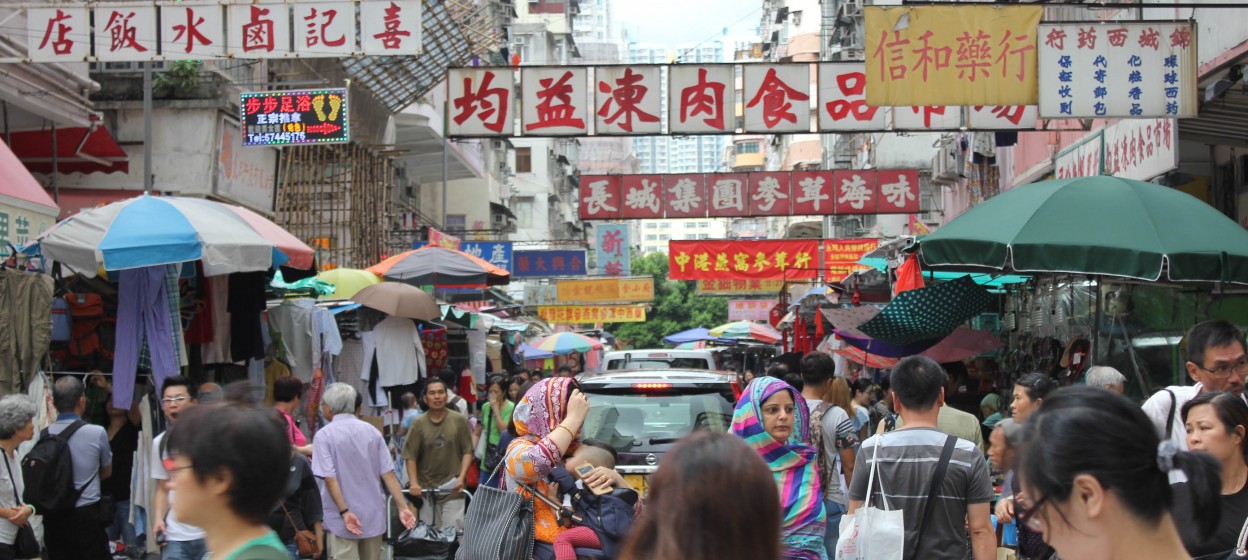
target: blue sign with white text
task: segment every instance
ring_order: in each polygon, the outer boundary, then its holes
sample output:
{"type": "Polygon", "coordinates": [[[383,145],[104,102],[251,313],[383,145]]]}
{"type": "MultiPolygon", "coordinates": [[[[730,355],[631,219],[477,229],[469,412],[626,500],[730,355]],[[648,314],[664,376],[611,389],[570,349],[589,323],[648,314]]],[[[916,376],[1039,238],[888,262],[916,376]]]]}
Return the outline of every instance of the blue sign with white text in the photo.
{"type": "Polygon", "coordinates": [[[587,276],[586,263],[586,252],[583,248],[576,250],[549,250],[515,251],[515,268],[512,276],[516,278],[535,277],[578,276],[587,276]]]}

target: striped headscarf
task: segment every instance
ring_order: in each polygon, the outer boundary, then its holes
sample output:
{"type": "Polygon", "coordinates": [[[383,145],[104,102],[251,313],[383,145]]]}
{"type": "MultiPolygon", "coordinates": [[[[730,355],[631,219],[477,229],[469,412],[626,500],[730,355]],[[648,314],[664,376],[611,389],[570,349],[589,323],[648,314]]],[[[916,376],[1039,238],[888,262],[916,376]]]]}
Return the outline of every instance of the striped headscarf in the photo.
{"type": "Polygon", "coordinates": [[[769,466],[777,483],[783,512],[782,529],[783,557],[807,560],[827,560],[824,543],[825,513],[822,501],[822,491],[816,467],[817,450],[804,442],[809,441],[809,408],[804,398],[791,386],[779,379],[771,377],[758,377],[749,384],[737,404],[733,416],[732,431],[757,451],[769,466]],[[794,401],[794,430],[786,441],[777,441],[765,429],[762,410],[763,402],[780,391],[789,391],[794,401]]]}

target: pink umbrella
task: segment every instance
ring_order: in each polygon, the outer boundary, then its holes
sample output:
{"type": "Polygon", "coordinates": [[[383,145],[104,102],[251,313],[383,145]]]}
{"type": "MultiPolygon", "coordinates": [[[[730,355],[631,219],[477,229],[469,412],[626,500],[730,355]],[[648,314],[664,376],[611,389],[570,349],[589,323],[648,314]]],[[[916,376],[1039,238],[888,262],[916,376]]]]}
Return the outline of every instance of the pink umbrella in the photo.
{"type": "Polygon", "coordinates": [[[224,204],[224,206],[244,220],[250,226],[264,239],[272,244],[289,258],[286,266],[307,270],[312,268],[313,264],[315,251],[307,245],[281,227],[264,217],[248,209],[232,204],[224,204]]]}
{"type": "Polygon", "coordinates": [[[977,330],[966,327],[958,327],[949,335],[932,347],[920,354],[941,363],[956,362],[1003,347],[1004,343],[989,331],[977,330]]]}

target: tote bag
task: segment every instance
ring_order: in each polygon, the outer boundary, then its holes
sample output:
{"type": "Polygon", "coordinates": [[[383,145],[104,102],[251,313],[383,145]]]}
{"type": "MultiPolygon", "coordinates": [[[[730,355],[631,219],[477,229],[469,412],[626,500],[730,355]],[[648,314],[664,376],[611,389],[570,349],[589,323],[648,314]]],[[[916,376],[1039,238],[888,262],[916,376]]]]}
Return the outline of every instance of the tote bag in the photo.
{"type": "MultiPolygon", "coordinates": [[[[515,491],[500,490],[481,483],[477,488],[465,513],[464,534],[455,560],[531,560],[533,552],[534,530],[534,503],[515,491]]],[[[487,480],[499,475],[500,465],[487,480]]]]}
{"type": "Polygon", "coordinates": [[[843,516],[840,525],[840,535],[835,556],[836,560],[903,560],[905,537],[904,512],[900,509],[892,510],[889,506],[881,478],[879,492],[883,508],[871,507],[871,498],[878,468],[878,453],[883,434],[878,434],[869,474],[868,485],[864,507],[857,509],[855,513],[843,516]]]}

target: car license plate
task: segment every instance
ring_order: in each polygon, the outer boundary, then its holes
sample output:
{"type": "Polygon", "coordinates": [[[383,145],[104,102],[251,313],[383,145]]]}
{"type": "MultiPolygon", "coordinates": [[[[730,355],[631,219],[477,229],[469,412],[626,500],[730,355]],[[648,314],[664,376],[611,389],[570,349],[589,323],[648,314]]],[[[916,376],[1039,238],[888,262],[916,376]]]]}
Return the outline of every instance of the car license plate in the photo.
{"type": "Polygon", "coordinates": [[[639,496],[644,499],[647,497],[648,489],[648,479],[650,475],[646,474],[625,474],[623,476],[626,482],[636,491],[637,491],[639,496]]]}

